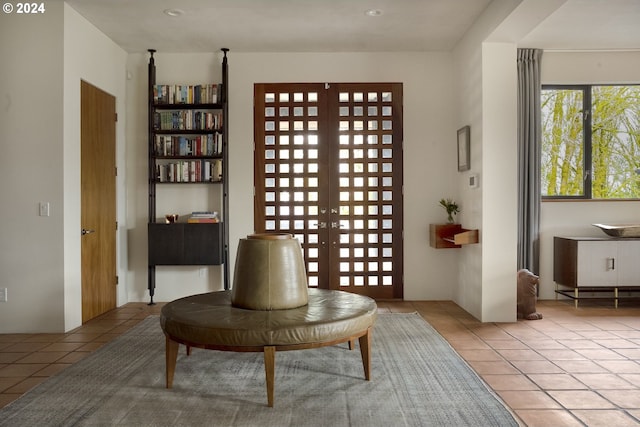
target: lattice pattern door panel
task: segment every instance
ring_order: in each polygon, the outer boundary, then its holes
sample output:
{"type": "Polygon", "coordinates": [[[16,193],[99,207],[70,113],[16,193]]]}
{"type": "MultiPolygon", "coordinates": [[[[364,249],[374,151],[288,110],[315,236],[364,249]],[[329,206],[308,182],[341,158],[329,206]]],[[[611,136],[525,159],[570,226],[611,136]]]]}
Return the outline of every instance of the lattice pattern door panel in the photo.
{"type": "Polygon", "coordinates": [[[338,282],[339,288],[380,298],[400,297],[402,292],[394,287],[402,282],[402,94],[400,84],[336,84],[331,94],[329,105],[337,115],[337,145],[332,157],[332,177],[337,186],[331,193],[331,205],[334,210],[337,206],[338,216],[332,218],[332,224],[337,221],[337,238],[333,236],[330,254],[334,280],[338,282]]]}
{"type": "Polygon", "coordinates": [[[303,247],[310,287],[328,288],[328,254],[326,250],[328,237],[325,217],[328,204],[328,191],[320,191],[322,186],[326,187],[329,150],[320,150],[320,140],[326,141],[327,137],[321,134],[320,123],[327,121],[326,98],[322,84],[277,85],[255,85],[255,214],[255,228],[257,232],[284,232],[293,234],[300,240],[303,247]]]}
{"type": "Polygon", "coordinates": [[[302,243],[310,286],[351,291],[379,298],[402,298],[402,88],[400,84],[265,84],[255,86],[255,228],[257,232],[285,232],[294,234],[302,243]]]}

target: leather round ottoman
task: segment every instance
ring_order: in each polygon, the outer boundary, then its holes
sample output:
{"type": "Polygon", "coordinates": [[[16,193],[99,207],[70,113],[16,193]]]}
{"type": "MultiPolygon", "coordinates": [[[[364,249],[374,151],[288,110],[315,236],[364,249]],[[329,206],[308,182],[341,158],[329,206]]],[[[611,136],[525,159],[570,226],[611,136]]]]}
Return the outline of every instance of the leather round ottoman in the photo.
{"type": "Polygon", "coordinates": [[[231,302],[234,307],[257,310],[277,310],[297,308],[308,304],[307,276],[300,242],[290,234],[284,233],[252,234],[239,241],[234,272],[233,285],[231,291],[231,302]]]}
{"type": "Polygon", "coordinates": [[[374,299],[351,293],[310,288],[308,292],[308,304],[297,308],[278,310],[252,310],[234,307],[231,303],[231,291],[214,292],[185,297],[166,304],[161,311],[160,323],[166,337],[166,386],[171,389],[176,363],[179,344],[185,344],[189,353],[191,347],[227,351],[252,352],[264,352],[268,405],[273,407],[275,360],[275,351],[282,351],[315,348],[349,341],[350,349],[358,338],[366,379],[370,380],[370,367],[371,331],[377,315],[377,307],[374,299]]]}

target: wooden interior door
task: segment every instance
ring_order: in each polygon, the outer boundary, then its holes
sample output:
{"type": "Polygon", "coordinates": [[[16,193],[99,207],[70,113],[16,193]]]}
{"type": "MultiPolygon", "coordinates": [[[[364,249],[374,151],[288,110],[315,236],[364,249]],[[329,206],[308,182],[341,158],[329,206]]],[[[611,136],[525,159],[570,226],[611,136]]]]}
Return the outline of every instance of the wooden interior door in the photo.
{"type": "Polygon", "coordinates": [[[254,96],[255,114],[255,231],[260,232],[287,232],[295,235],[302,243],[310,287],[343,290],[366,295],[379,299],[403,298],[402,207],[402,85],[390,83],[368,83],[364,84],[256,84],[254,96]]]}
{"type": "Polygon", "coordinates": [[[83,323],[116,307],[116,190],[115,135],[116,111],[114,97],[82,80],[81,85],[81,223],[82,319],[83,323]]]}

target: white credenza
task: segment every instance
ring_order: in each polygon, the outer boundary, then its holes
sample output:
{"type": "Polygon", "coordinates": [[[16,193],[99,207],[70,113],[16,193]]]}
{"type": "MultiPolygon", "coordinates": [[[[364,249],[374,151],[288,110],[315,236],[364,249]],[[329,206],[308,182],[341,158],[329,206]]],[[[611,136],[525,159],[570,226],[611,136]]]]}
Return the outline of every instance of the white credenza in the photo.
{"type": "Polygon", "coordinates": [[[620,297],[619,290],[629,291],[629,297],[634,297],[632,291],[640,289],[640,239],[632,238],[600,238],[578,237],[556,237],[554,239],[554,280],[556,284],[556,293],[573,298],[577,308],[579,297],[579,291],[588,289],[595,292],[607,291],[612,293],[616,308],[620,297]],[[558,287],[572,288],[568,290],[558,287]]]}

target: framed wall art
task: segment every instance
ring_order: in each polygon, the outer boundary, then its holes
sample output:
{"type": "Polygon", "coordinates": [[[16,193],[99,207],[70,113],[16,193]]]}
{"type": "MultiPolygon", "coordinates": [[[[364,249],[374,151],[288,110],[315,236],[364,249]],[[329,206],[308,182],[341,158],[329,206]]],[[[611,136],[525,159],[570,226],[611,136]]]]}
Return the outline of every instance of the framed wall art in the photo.
{"type": "Polygon", "coordinates": [[[465,126],[457,130],[457,149],[458,171],[466,171],[470,169],[470,126],[465,126]]]}

